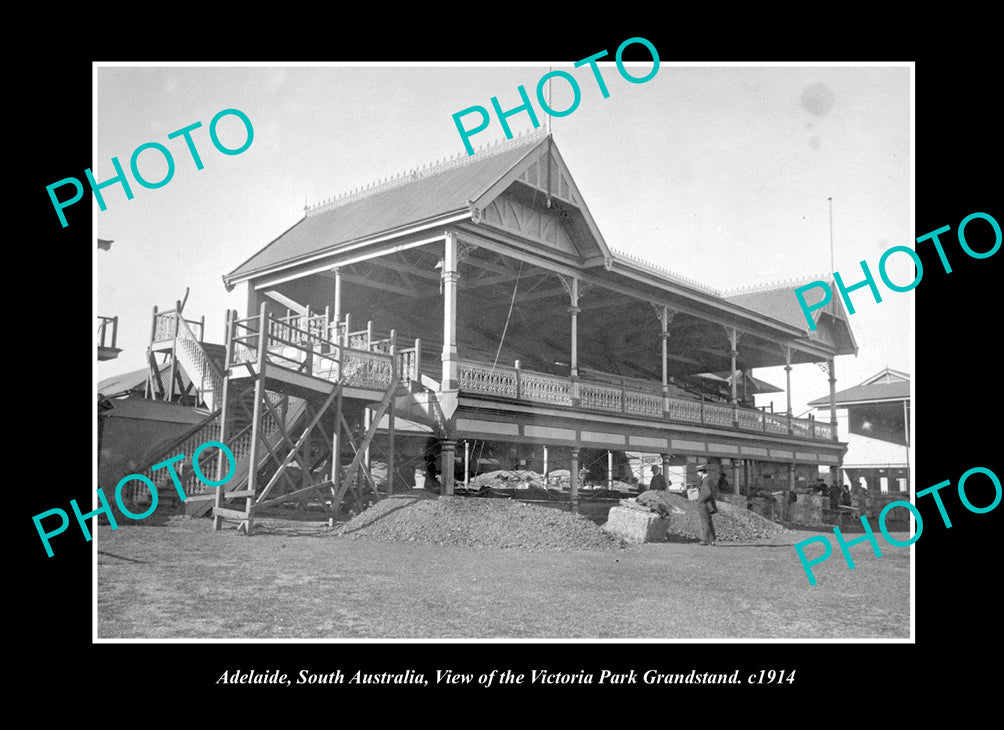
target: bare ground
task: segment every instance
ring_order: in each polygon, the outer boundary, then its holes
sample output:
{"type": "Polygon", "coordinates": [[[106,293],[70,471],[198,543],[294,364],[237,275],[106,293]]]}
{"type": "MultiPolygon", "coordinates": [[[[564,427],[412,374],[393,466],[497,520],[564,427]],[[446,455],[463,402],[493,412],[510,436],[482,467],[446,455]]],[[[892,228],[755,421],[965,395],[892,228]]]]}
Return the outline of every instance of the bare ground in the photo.
{"type": "Polygon", "coordinates": [[[641,545],[616,550],[522,551],[341,538],[318,523],[263,519],[250,539],[231,529],[213,533],[210,521],[172,518],[159,524],[137,523],[98,529],[98,638],[581,638],[585,639],[830,638],[909,638],[909,549],[881,545],[883,558],[876,558],[866,542],[850,548],[857,567],[849,571],[835,544],[830,559],[815,569],[818,585],[810,586],[792,545],[819,532],[788,532],[768,540],[706,547],[686,541],[641,545]]]}

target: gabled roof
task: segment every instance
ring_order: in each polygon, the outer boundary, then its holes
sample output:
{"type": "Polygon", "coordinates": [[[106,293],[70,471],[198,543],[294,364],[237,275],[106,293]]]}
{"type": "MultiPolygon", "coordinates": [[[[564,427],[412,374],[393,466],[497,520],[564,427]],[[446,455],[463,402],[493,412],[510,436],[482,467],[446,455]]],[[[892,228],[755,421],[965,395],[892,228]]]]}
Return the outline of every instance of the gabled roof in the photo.
{"type": "Polygon", "coordinates": [[[910,375],[904,372],[893,370],[887,367],[873,376],[863,381],[860,385],[866,385],[878,383],[891,383],[904,381],[910,383],[910,375]]]}
{"type": "MultiPolygon", "coordinates": [[[[794,290],[799,287],[813,282],[811,281],[799,280],[762,288],[725,294],[724,298],[728,301],[760,313],[809,332],[811,337],[820,332],[820,325],[828,322],[834,325],[838,336],[843,336],[856,353],[858,348],[852,331],[849,324],[849,317],[835,288],[833,282],[829,282],[831,293],[830,301],[823,307],[815,310],[810,315],[817,327],[815,333],[809,330],[807,321],[794,290]]],[[[818,286],[804,292],[805,301],[810,306],[819,302],[824,294],[818,286]]]]}
{"type": "Polygon", "coordinates": [[[531,169],[534,185],[546,185],[542,160],[549,156],[554,160],[554,169],[550,171],[556,198],[568,200],[575,195],[574,202],[604,252],[609,254],[549,135],[532,133],[475,153],[472,157],[459,157],[419,170],[414,170],[378,184],[337,198],[308,210],[303,218],[261,250],[224,277],[228,284],[280,266],[294,263],[308,256],[337,249],[344,244],[453,216],[471,216],[473,208],[479,208],[518,179],[529,185],[531,169]]]}
{"type": "MultiPolygon", "coordinates": [[[[837,405],[862,404],[909,400],[910,396],[910,383],[908,374],[885,370],[860,384],[835,393],[835,401],[837,405]],[[900,377],[891,378],[886,382],[876,382],[876,377],[880,379],[888,373],[894,373],[898,376],[905,376],[905,380],[900,377]]],[[[828,395],[808,402],[809,406],[824,406],[829,404],[830,400],[828,395]]]]}

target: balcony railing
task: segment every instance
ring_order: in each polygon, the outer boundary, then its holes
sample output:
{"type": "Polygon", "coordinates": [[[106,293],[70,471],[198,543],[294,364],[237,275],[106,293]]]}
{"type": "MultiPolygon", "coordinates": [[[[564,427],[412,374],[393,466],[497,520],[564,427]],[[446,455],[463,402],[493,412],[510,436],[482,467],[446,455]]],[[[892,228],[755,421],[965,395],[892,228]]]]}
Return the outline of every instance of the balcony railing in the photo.
{"type": "MultiPolygon", "coordinates": [[[[153,310],[153,318],[151,338],[151,342],[160,342],[174,339],[179,329],[178,321],[180,316],[179,311],[181,307],[180,300],[174,310],[158,311],[156,305],[153,310]]],[[[193,334],[201,344],[204,340],[205,318],[203,317],[198,320],[183,320],[189,324],[193,334]]]]}
{"type": "MultiPolygon", "coordinates": [[[[313,316],[294,315],[278,318],[265,314],[265,329],[264,356],[267,362],[294,371],[333,381],[341,379],[346,386],[382,390],[393,385],[395,365],[399,384],[420,379],[421,340],[415,340],[414,348],[396,349],[396,336],[393,331],[385,338],[373,336],[371,324],[364,332],[354,333],[328,325],[325,314],[313,316]],[[326,337],[331,333],[337,337],[333,342],[326,337]]],[[[243,363],[254,363],[258,359],[261,315],[231,322],[227,367],[243,363]]]]}
{"type": "Polygon", "coordinates": [[[578,391],[578,409],[639,416],[671,421],[799,437],[808,439],[833,441],[835,436],[832,424],[720,403],[671,397],[664,399],[657,385],[650,390],[622,381],[620,386],[580,379],[573,383],[571,378],[528,371],[517,367],[493,366],[468,360],[459,360],[458,377],[461,391],[501,398],[570,407],[574,405],[574,393],[578,391]]]}
{"type": "Polygon", "coordinates": [[[115,349],[117,346],[117,335],[118,317],[107,317],[98,315],[99,322],[98,335],[98,347],[105,348],[105,347],[115,349]]]}

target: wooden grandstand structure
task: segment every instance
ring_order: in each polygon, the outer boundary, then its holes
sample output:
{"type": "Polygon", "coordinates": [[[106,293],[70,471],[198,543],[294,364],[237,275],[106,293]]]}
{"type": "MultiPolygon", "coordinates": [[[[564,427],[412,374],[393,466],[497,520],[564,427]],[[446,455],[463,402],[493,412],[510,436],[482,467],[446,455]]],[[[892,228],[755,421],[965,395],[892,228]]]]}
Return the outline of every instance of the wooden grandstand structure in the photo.
{"type": "MultiPolygon", "coordinates": [[[[608,247],[550,134],[533,133],[484,151],[411,172],[306,210],[302,219],[223,278],[227,288],[247,284],[247,318],[228,311],[224,346],[203,343],[203,323],[183,319],[181,301],[171,312],[154,311],[149,392],[152,397],[186,398],[206,410],[207,420],[176,445],[175,452],[215,439],[230,446],[238,469],[223,488],[206,487],[187,475],[197,512],[212,509],[216,526],[232,519],[251,533],[256,512],[283,503],[322,498],[333,517],[350,486],[382,496],[369,471],[367,453],[375,438],[383,440],[388,466],[384,495],[402,486],[395,474],[395,419],[418,425],[437,443],[442,493],[453,494],[459,440],[505,445],[507,465],[548,463],[568,467],[572,508],[578,501],[578,474],[582,449],[658,453],[664,465],[721,462],[736,493],[764,478],[791,489],[800,470],[839,469],[846,445],[838,441],[833,422],[792,416],[790,369],[799,364],[825,364],[834,393],[836,356],[858,351],[839,297],[813,313],[817,329],[809,330],[789,284],[728,294],[608,247]],[[736,388],[754,367],[786,367],[788,406],[783,414],[752,408],[736,388]],[[717,372],[731,373],[728,402],[704,397],[693,387],[697,375],[717,372]],[[169,383],[158,382],[157,352],[172,362],[169,383]],[[395,332],[404,334],[415,346],[399,350],[395,332]],[[352,332],[352,321],[367,321],[366,329],[352,332]]],[[[221,451],[209,449],[204,473],[222,479],[229,469],[221,451]]]]}

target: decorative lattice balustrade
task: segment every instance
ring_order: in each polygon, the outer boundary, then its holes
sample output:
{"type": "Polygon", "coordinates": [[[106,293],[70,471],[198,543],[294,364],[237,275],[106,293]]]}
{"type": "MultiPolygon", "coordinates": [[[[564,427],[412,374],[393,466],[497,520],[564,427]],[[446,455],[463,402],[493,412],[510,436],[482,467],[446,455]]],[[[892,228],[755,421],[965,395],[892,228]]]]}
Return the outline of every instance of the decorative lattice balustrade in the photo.
{"type": "Polygon", "coordinates": [[[643,389],[625,383],[620,386],[583,380],[574,384],[571,378],[546,374],[505,366],[494,366],[461,359],[458,364],[458,376],[461,392],[549,405],[572,406],[578,392],[578,409],[643,416],[663,420],[782,435],[793,435],[809,439],[833,440],[834,434],[831,424],[796,418],[725,404],[663,396],[653,388],[643,389]]]}

